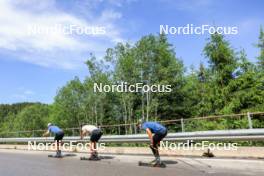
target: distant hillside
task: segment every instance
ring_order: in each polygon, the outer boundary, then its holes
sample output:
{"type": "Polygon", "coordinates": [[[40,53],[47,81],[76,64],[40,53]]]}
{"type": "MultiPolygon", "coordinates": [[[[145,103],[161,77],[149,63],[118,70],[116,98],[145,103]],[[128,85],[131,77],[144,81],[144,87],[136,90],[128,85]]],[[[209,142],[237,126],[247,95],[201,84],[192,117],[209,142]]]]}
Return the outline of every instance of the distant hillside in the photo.
{"type": "Polygon", "coordinates": [[[0,104],[0,122],[3,122],[8,115],[9,114],[13,114],[15,115],[22,111],[25,107],[31,106],[33,105],[40,104],[42,103],[35,102],[37,103],[33,102],[20,102],[22,103],[8,104],[0,104]]]}

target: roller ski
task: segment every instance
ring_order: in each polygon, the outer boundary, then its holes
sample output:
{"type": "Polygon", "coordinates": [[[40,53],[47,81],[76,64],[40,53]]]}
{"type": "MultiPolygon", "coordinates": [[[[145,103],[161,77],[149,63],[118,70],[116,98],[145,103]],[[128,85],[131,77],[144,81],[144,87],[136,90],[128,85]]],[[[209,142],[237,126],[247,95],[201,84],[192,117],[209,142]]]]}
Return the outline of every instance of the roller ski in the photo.
{"type": "Polygon", "coordinates": [[[138,165],[141,166],[155,167],[159,167],[164,168],[166,167],[165,163],[163,163],[160,159],[159,153],[157,148],[156,148],[152,145],[150,145],[150,147],[152,151],[155,158],[156,159],[152,161],[148,163],[147,163],[140,161],[139,161],[138,165]]]}
{"type": "Polygon", "coordinates": [[[93,155],[92,153],[90,157],[81,157],[80,160],[84,160],[97,161],[101,160],[101,159],[98,155],[97,153],[93,153],[93,155]]]}
{"type": "Polygon", "coordinates": [[[166,167],[165,163],[164,163],[160,161],[155,160],[150,162],[145,162],[139,161],[138,164],[140,166],[152,167],[156,167],[165,168],[166,167]]]}
{"type": "Polygon", "coordinates": [[[62,150],[57,151],[55,155],[48,155],[48,157],[57,158],[63,158],[63,154],[62,156],[61,151],[62,150]]]}
{"type": "Polygon", "coordinates": [[[67,154],[62,154],[60,149],[59,151],[57,151],[55,155],[48,155],[48,157],[57,158],[71,157],[73,157],[77,155],[75,154],[69,154],[71,153],[67,154]]]}

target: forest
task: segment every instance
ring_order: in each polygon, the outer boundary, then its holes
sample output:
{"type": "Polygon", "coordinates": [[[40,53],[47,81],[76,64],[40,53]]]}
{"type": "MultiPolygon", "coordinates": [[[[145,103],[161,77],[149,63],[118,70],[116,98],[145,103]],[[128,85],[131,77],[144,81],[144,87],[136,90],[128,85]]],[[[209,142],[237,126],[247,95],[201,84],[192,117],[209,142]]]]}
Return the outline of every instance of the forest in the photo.
{"type": "MultiPolygon", "coordinates": [[[[63,128],[79,127],[83,122],[100,126],[107,125],[136,123],[138,119],[143,118],[148,121],[153,120],[158,121],[163,120],[184,119],[214,115],[234,114],[246,112],[264,112],[264,32],[261,26],[259,36],[254,44],[258,49],[257,58],[248,58],[245,50],[235,50],[236,46],[232,46],[225,36],[215,33],[209,37],[201,53],[204,58],[200,65],[187,68],[177,56],[177,46],[170,45],[165,34],[144,36],[135,43],[118,43],[115,47],[107,49],[102,60],[91,54],[85,63],[89,73],[82,82],[77,76],[58,89],[53,104],[48,104],[23,102],[14,104],[0,104],[0,134],[4,136],[13,131],[27,131],[45,129],[49,121],[63,128]],[[93,92],[94,83],[115,84],[125,82],[132,84],[138,83],[149,84],[171,85],[172,91],[155,93],[149,92],[143,93],[93,92]]],[[[199,121],[187,125],[185,129],[208,130],[221,129],[227,126],[231,128],[237,127],[245,128],[246,121],[242,118],[236,121],[225,119],[215,122],[209,121],[205,122],[199,121]]],[[[258,128],[262,123],[261,119],[256,119],[253,124],[258,128]]],[[[177,131],[177,126],[170,129],[177,131]]],[[[109,133],[117,133],[115,130],[109,133]]]]}

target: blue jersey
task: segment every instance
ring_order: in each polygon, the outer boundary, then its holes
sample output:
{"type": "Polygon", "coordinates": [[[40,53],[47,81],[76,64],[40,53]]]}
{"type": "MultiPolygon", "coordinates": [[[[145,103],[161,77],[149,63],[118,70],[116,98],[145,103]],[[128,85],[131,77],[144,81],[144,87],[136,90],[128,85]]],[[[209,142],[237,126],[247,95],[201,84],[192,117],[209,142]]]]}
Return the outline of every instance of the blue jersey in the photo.
{"type": "Polygon", "coordinates": [[[60,132],[62,132],[62,131],[59,127],[52,125],[48,127],[48,131],[54,134],[56,134],[60,132]]]}
{"type": "Polygon", "coordinates": [[[146,122],[142,124],[142,127],[145,131],[147,128],[151,130],[152,133],[165,133],[167,130],[165,127],[160,124],[156,122],[146,122]]]}

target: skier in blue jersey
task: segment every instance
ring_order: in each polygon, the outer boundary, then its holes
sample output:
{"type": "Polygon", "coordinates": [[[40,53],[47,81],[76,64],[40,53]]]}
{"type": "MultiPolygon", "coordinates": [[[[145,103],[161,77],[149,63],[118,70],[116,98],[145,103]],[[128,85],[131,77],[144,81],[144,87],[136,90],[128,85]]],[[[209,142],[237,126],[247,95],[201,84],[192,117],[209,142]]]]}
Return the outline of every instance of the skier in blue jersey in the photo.
{"type": "Polygon", "coordinates": [[[56,142],[56,155],[57,157],[61,157],[61,152],[60,148],[61,146],[61,142],[64,136],[64,134],[63,130],[59,128],[59,127],[52,124],[53,123],[48,123],[48,130],[42,135],[45,137],[47,137],[50,133],[55,135],[54,141],[56,142]]]}
{"type": "Polygon", "coordinates": [[[151,163],[155,165],[161,164],[160,157],[158,149],[160,141],[167,135],[167,128],[162,125],[156,122],[145,122],[143,123],[141,119],[138,124],[138,125],[141,129],[145,130],[150,140],[150,147],[155,158],[151,163]]]}

